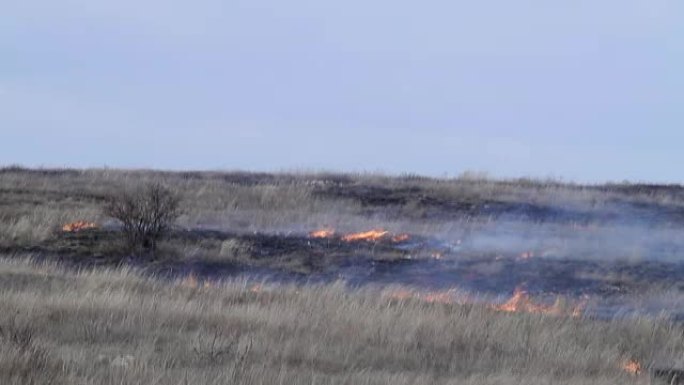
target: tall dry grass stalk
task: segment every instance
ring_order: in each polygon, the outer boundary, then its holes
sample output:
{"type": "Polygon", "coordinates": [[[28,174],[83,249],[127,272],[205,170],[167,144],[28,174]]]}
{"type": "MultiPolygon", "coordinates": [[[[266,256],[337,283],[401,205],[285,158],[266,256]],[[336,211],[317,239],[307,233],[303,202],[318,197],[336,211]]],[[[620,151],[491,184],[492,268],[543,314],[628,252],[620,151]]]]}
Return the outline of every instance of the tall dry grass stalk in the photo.
{"type": "Polygon", "coordinates": [[[104,269],[78,272],[66,271],[51,265],[37,265],[13,255],[0,261],[0,384],[313,384],[646,384],[645,376],[633,376],[620,368],[628,359],[637,359],[646,366],[654,354],[681,354],[684,346],[683,328],[659,320],[637,319],[610,322],[529,314],[501,314],[480,306],[447,305],[409,300],[395,300],[372,289],[351,292],[341,285],[309,287],[255,285],[239,280],[221,284],[193,281],[167,282],[144,278],[129,269],[104,269]]]}

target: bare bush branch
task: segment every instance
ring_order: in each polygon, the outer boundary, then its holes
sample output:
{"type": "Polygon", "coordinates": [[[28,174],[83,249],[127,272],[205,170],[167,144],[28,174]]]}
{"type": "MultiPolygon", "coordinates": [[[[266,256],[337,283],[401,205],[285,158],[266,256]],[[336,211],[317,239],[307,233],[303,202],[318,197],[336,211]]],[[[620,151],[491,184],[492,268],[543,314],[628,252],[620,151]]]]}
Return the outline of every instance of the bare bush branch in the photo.
{"type": "Polygon", "coordinates": [[[122,225],[122,229],[127,241],[128,246],[134,249],[150,251],[156,251],[158,241],[168,230],[180,214],[180,198],[177,193],[161,184],[153,183],[133,193],[129,192],[123,192],[109,198],[104,209],[105,214],[118,220],[122,225]]]}

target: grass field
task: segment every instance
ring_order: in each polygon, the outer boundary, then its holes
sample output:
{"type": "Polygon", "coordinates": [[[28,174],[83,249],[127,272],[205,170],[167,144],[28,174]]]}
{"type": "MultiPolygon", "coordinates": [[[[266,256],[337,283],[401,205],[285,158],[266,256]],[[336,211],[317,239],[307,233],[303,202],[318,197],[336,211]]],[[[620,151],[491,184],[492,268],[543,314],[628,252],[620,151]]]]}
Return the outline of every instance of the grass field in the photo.
{"type": "Polygon", "coordinates": [[[621,367],[631,358],[647,364],[655,352],[679,353],[684,345],[684,329],[658,320],[639,319],[608,322],[568,317],[496,312],[482,306],[438,304],[411,300],[396,300],[376,290],[350,291],[339,285],[312,287],[280,286],[255,287],[238,281],[207,287],[189,282],[167,282],[144,278],[129,269],[100,269],[76,272],[14,258],[0,259],[0,384],[440,384],[602,384],[647,383],[644,375],[634,376],[621,367]]]}
{"type": "MultiPolygon", "coordinates": [[[[684,215],[683,187],[634,184],[581,185],[539,180],[494,180],[472,175],[446,179],[369,174],[124,171],[120,170],[56,170],[9,167],[0,169],[0,384],[559,384],[647,384],[650,365],[684,359],[684,327],[663,317],[616,318],[611,320],[553,315],[499,312],[484,304],[443,303],[393,295],[397,288],[378,285],[352,289],[334,280],[312,285],[270,284],[259,286],[232,275],[219,282],[184,277],[172,278],[152,275],[159,266],[180,265],[268,267],[289,274],[305,275],[323,271],[352,253],[368,255],[370,266],[377,262],[387,266],[402,262],[407,253],[389,244],[347,244],[341,241],[313,241],[305,235],[313,229],[334,228],[340,233],[378,228],[432,240],[461,240],[469,249],[450,257],[472,262],[472,269],[484,283],[507,279],[507,271],[553,273],[560,265],[572,268],[590,260],[604,270],[586,271],[566,282],[597,282],[619,294],[625,291],[662,290],[674,299],[681,298],[682,285],[677,286],[684,215]],[[153,181],[161,182],[182,195],[183,213],[176,224],[180,235],[167,238],[156,255],[145,258],[122,254],[116,243],[117,226],[102,214],[103,203],[112,193],[153,181]],[[61,225],[80,220],[95,222],[107,231],[78,234],[61,232],[61,225]],[[539,262],[516,260],[532,240],[550,254],[533,253],[539,262]],[[640,374],[623,367],[632,360],[642,366],[640,374]],[[640,277],[642,262],[647,262],[652,276],[640,277]],[[623,261],[620,270],[613,269],[612,260],[623,261]]],[[[574,277],[548,275],[552,281],[574,277]]]]}
{"type": "Polygon", "coordinates": [[[111,170],[107,169],[75,170],[27,169],[16,167],[0,168],[0,244],[30,244],[50,237],[62,224],[77,220],[102,221],[102,201],[112,192],[152,181],[159,181],[174,188],[183,196],[185,213],[179,220],[179,225],[189,227],[199,226],[245,232],[262,231],[305,231],[326,226],[348,231],[380,226],[396,232],[431,233],[448,233],[464,224],[486,221],[521,212],[530,212],[534,220],[553,221],[564,213],[556,211],[560,207],[575,214],[567,220],[585,222],[605,218],[628,222],[640,218],[644,211],[661,217],[663,222],[684,221],[684,188],[676,185],[660,186],[633,184],[578,185],[567,183],[523,179],[511,180],[495,180],[469,175],[451,179],[437,179],[409,176],[396,177],[373,174],[340,174],[318,173],[260,174],[241,172],[176,172],[111,170]]]}

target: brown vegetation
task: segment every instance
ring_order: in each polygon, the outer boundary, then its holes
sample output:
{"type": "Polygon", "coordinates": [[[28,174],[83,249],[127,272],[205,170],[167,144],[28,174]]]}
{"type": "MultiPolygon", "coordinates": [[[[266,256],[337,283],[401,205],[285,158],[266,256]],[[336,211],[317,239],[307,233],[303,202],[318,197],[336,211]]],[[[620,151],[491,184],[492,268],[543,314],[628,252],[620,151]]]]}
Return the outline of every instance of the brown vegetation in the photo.
{"type": "Polygon", "coordinates": [[[153,183],[132,192],[126,191],[110,196],[103,212],[110,217],[117,219],[122,224],[122,232],[126,238],[127,244],[131,250],[156,251],[159,239],[169,230],[173,223],[180,214],[180,197],[167,187],[159,183],[153,183]]]}
{"type": "Polygon", "coordinates": [[[658,214],[663,221],[684,221],[684,190],[679,186],[659,186],[620,184],[588,186],[549,181],[527,180],[495,180],[469,175],[451,179],[436,179],[412,176],[392,177],[374,174],[352,174],[340,175],[323,173],[267,174],[236,172],[183,172],[135,171],[105,169],[73,170],[28,169],[9,167],[0,170],[0,244],[31,244],[48,238],[64,224],[82,220],[99,223],[104,220],[101,209],[113,191],[134,190],[150,182],[162,183],[183,196],[183,213],[178,219],[179,226],[204,227],[242,232],[265,231],[298,231],[305,233],[311,230],[331,226],[342,232],[349,232],[380,227],[394,233],[410,232],[414,233],[449,232],[465,223],[491,219],[501,214],[525,212],[534,216],[534,220],[564,220],[578,222],[609,219],[619,214],[624,207],[650,210],[658,214]],[[569,208],[576,209],[580,214],[568,213],[569,208]]]}
{"type": "Polygon", "coordinates": [[[624,363],[634,359],[647,365],[654,352],[681,352],[684,340],[682,328],[662,321],[642,319],[609,322],[539,314],[497,312],[486,307],[392,298],[371,289],[350,292],[340,285],[313,287],[277,286],[254,286],[245,282],[183,284],[146,279],[127,269],[82,271],[78,273],[17,260],[0,259],[0,384],[17,384],[295,384],[646,384],[644,375],[624,370],[624,363]]]}
{"type": "MultiPolygon", "coordinates": [[[[574,252],[583,253],[584,240],[597,240],[603,251],[605,233],[621,241],[627,239],[610,227],[592,238],[604,223],[635,222],[631,235],[649,230],[649,237],[671,238],[684,222],[684,190],[679,186],[616,184],[590,186],[524,179],[500,181],[469,175],[448,180],[410,176],[310,174],[266,174],[231,172],[179,172],[99,170],[32,170],[13,167],[0,170],[0,282],[0,384],[274,384],[599,384],[648,383],[644,377],[654,356],[683,357],[684,333],[681,325],[653,317],[604,321],[543,311],[520,291],[511,304],[533,310],[527,314],[507,313],[481,303],[458,304],[440,294],[406,295],[402,288],[350,290],[340,284],[313,286],[254,286],[241,281],[219,284],[194,274],[179,282],[151,278],[120,265],[126,261],[116,244],[122,225],[131,244],[152,248],[174,218],[181,229],[160,245],[154,265],[186,260],[270,268],[303,274],[328,268],[358,250],[377,264],[405,263],[408,252],[394,244],[421,237],[457,239],[499,219],[521,218],[545,236],[551,232],[577,234],[574,252]],[[134,191],[150,183],[163,183],[152,211],[142,215],[140,194],[126,195],[115,205],[109,200],[113,191],[134,191]],[[76,272],[57,265],[26,262],[27,255],[43,261],[70,255],[81,267],[100,263],[111,267],[76,272]],[[141,217],[152,229],[136,233],[141,217]],[[183,197],[181,214],[176,194],[183,197]],[[345,242],[347,234],[361,236],[345,242]]],[[[526,250],[519,259],[500,259],[498,249],[464,263],[483,277],[523,271],[557,276],[559,266],[526,250]]],[[[600,263],[584,263],[618,292],[643,286],[628,283],[643,272],[641,264],[624,264],[616,277],[603,273],[600,263]]],[[[650,268],[662,281],[679,271],[664,263],[651,263],[650,268]]],[[[677,242],[659,250],[679,252],[677,242]]],[[[673,296],[680,296],[680,288],[672,286],[673,296]]],[[[522,255],[510,249],[506,255],[522,255]]]]}

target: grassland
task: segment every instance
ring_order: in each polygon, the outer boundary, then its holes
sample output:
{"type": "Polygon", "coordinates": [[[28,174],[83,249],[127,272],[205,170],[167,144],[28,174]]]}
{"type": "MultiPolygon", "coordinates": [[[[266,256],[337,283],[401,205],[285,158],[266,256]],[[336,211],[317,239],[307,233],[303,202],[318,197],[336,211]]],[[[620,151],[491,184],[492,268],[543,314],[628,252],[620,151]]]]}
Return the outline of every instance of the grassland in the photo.
{"type": "MultiPolygon", "coordinates": [[[[647,367],[655,361],[684,358],[684,328],[660,317],[607,320],[498,312],[484,305],[432,303],[415,299],[396,299],[389,288],[350,289],[339,283],[309,286],[277,285],[258,287],[239,280],[209,284],[150,276],[149,267],[191,260],[205,263],[267,266],[304,275],[335,256],[301,255],[299,248],[286,255],[256,255],[253,234],[304,234],[313,229],[332,226],[342,232],[380,227],[395,232],[457,240],[490,225],[498,231],[472,244],[515,246],[498,223],[524,223],[523,232],[540,228],[543,239],[572,230],[591,234],[578,239],[572,253],[596,254],[588,239],[604,251],[609,234],[619,258],[634,257],[630,241],[645,235],[665,245],[657,251],[675,259],[683,245],[673,242],[684,223],[684,189],[679,185],[659,186],[628,183],[589,185],[523,179],[495,180],[469,175],[451,179],[434,179],[408,175],[396,177],[373,174],[197,172],[29,169],[9,167],[0,170],[0,384],[553,384],[645,384],[647,367]],[[176,224],[180,232],[190,229],[218,231],[221,237],[175,236],[166,239],[158,254],[133,269],[116,244],[116,226],[101,213],[103,202],[113,192],[152,181],[162,182],[182,195],[184,212],[176,224]],[[72,236],[59,231],[63,224],[79,220],[95,222],[112,231],[72,236]],[[631,358],[641,363],[644,373],[634,376],[621,367],[631,358]],[[57,263],[62,260],[77,261],[76,265],[57,263]]],[[[610,279],[623,286],[624,273],[610,279]]],[[[678,297],[682,288],[668,287],[678,297]]]]}
{"type": "Polygon", "coordinates": [[[504,314],[476,305],[449,305],[409,300],[395,300],[375,290],[349,291],[339,285],[312,287],[281,286],[254,287],[237,281],[207,287],[189,282],[170,282],[144,278],[129,269],[98,269],[78,272],[6,257],[0,261],[0,384],[439,384],[604,384],[647,383],[645,376],[634,376],[621,369],[626,360],[637,359],[646,364],[655,352],[680,353],[684,342],[683,328],[658,320],[637,319],[611,322],[530,314],[504,314]]]}
{"type": "Polygon", "coordinates": [[[69,169],[27,169],[19,167],[0,168],[0,245],[32,244],[50,238],[62,224],[77,220],[104,221],[101,211],[103,200],[113,192],[151,181],[158,181],[170,186],[182,195],[185,212],[177,224],[183,227],[201,227],[243,232],[265,231],[304,232],[325,226],[351,231],[379,226],[395,232],[408,231],[419,234],[448,233],[456,231],[465,224],[494,220],[506,215],[530,214],[527,219],[545,222],[560,220],[584,223],[599,220],[629,221],[645,213],[656,216],[655,220],[663,223],[684,222],[684,187],[677,185],[614,184],[586,185],[527,179],[496,180],[466,174],[458,178],[436,179],[409,175],[397,177],[374,174],[287,173],[265,174],[238,172],[167,172],[148,170],[135,171],[102,169],[77,170],[69,169]]]}

